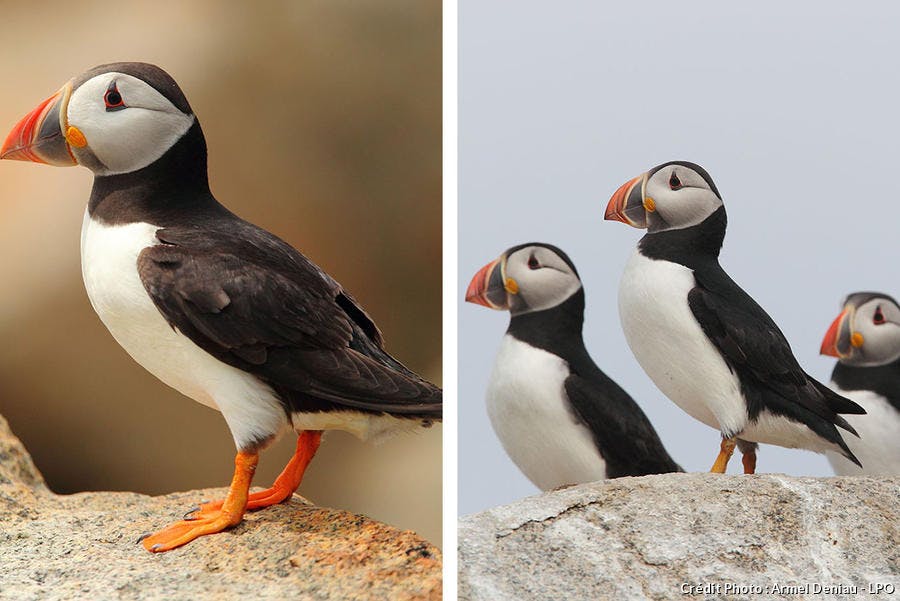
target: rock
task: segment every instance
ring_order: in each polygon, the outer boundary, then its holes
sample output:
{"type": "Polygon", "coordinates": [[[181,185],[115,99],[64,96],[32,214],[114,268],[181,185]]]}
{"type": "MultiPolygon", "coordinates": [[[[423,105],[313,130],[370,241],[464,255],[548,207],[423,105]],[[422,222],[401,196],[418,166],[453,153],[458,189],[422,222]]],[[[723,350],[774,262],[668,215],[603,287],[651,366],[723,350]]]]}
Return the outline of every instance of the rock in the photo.
{"type": "Polygon", "coordinates": [[[683,597],[685,586],[708,586],[684,598],[796,598],[820,595],[815,586],[837,586],[820,592],[827,598],[865,598],[869,585],[889,585],[880,598],[890,598],[891,585],[900,592],[900,478],[799,478],[776,474],[728,476],[709,474],[668,474],[603,481],[540,495],[459,520],[459,598],[467,600],[594,599],[671,599],[683,597]],[[779,587],[809,585],[809,590],[775,589],[779,587]]]}
{"type": "Polygon", "coordinates": [[[228,532],[202,538],[174,551],[153,556],[136,542],[141,533],[162,528],[200,500],[223,497],[226,489],[212,489],[152,497],[131,493],[84,493],[62,496],[49,492],[27,453],[0,416],[0,599],[22,601],[35,599],[240,599],[385,599],[436,600],[442,598],[441,552],[416,535],[348,512],[313,506],[296,495],[290,502],[247,515],[243,523],[228,532]]]}
{"type": "Polygon", "coordinates": [[[42,477],[33,462],[30,456],[19,441],[12,433],[5,418],[0,414],[0,486],[8,486],[17,485],[43,491],[46,487],[42,477]]]}

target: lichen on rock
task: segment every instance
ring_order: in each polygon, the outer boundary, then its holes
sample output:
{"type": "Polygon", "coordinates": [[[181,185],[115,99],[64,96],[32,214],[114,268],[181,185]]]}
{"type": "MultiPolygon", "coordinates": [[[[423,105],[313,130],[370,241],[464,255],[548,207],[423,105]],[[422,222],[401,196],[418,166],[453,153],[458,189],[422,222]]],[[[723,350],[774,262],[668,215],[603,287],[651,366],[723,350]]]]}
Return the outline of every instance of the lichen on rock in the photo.
{"type": "Polygon", "coordinates": [[[158,497],[122,492],[93,492],[58,496],[48,489],[23,446],[0,415],[0,600],[105,599],[151,600],[261,598],[319,600],[438,600],[442,591],[442,552],[415,534],[346,511],[317,507],[295,495],[291,501],[246,516],[244,522],[228,532],[201,538],[181,548],[159,555],[148,554],[137,541],[141,533],[161,528],[202,499],[224,497],[225,488],[175,493],[158,497]]]}

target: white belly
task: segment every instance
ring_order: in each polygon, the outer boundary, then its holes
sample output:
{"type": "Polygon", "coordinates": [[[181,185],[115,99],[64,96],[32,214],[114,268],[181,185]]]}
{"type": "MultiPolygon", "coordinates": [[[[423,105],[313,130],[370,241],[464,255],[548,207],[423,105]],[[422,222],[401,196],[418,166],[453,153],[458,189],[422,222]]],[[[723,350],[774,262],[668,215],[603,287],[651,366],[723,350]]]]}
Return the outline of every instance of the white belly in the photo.
{"type": "Polygon", "coordinates": [[[156,307],[145,290],[137,271],[137,257],[143,249],[157,243],[155,233],[160,227],[145,223],[111,226],[92,221],[86,212],[82,230],[82,270],[85,287],[91,303],[101,320],[115,339],[135,360],[163,382],[196,401],[222,412],[239,447],[270,437],[284,429],[287,419],[284,409],[270,388],[253,376],[219,361],[170,326],[156,307]]]}
{"type": "Polygon", "coordinates": [[[696,284],[692,270],[677,263],[648,259],[636,251],[626,265],[619,288],[619,314],[626,339],[639,364],[662,392],[692,417],[723,432],[736,433],[742,431],[748,419],[738,380],[702,330],[690,310],[687,300],[688,293],[696,284]]]}
{"type": "Polygon", "coordinates": [[[568,374],[568,367],[561,358],[505,335],[487,388],[487,409],[493,428],[510,458],[529,479],[542,490],[551,490],[565,485],[596,481],[606,478],[605,462],[596,447],[590,430],[578,421],[564,400],[564,382],[568,374]]]}
{"type": "Polygon", "coordinates": [[[836,474],[841,475],[900,476],[900,413],[886,399],[870,391],[844,391],[831,381],[830,387],[838,393],[858,403],[867,411],[867,415],[844,415],[845,419],[858,431],[860,439],[848,433],[844,435],[844,440],[862,464],[862,469],[842,456],[832,452],[826,454],[836,474]]]}

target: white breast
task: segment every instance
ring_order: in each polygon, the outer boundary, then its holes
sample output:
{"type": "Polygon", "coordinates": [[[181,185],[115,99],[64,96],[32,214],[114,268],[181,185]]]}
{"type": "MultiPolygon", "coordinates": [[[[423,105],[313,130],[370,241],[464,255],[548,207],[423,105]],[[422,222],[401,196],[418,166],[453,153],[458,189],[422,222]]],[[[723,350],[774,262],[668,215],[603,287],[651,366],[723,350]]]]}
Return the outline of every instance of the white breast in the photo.
{"type": "Polygon", "coordinates": [[[858,431],[860,438],[848,434],[844,435],[844,440],[862,464],[862,469],[842,456],[832,452],[826,454],[836,474],[843,475],[900,476],[900,413],[883,397],[871,391],[843,391],[832,381],[829,386],[836,392],[856,402],[868,411],[866,415],[844,415],[845,419],[858,431]]]}
{"type": "Polygon", "coordinates": [[[596,447],[590,430],[578,421],[565,400],[564,383],[569,374],[568,365],[558,357],[506,335],[503,339],[487,389],[487,409],[493,428],[510,458],[529,479],[542,490],[551,490],[565,485],[596,481],[606,478],[605,462],[596,447]]]}
{"type": "Polygon", "coordinates": [[[739,380],[731,371],[718,351],[708,339],[691,312],[687,299],[689,291],[697,285],[692,270],[677,263],[650,259],[635,251],[626,265],[619,288],[619,314],[626,339],[639,364],[662,392],[695,419],[724,432],[737,433],[743,429],[748,419],[746,407],[740,392],[739,380]]]}
{"type": "Polygon", "coordinates": [[[283,430],[287,423],[284,409],[270,388],[252,375],[220,362],[171,327],[153,303],[143,286],[137,271],[137,257],[143,249],[158,242],[154,234],[160,227],[146,223],[109,226],[92,220],[86,211],[82,231],[82,270],[85,286],[93,308],[118,343],[139,363],[159,379],[192,399],[222,412],[239,447],[267,438],[283,430]]]}

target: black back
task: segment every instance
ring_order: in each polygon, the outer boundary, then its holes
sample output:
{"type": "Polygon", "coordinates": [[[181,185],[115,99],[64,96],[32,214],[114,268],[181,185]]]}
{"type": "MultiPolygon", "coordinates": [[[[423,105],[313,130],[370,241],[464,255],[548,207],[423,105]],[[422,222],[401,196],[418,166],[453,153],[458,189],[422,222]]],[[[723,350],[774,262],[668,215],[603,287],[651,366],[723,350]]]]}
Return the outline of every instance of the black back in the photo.
{"type": "MultiPolygon", "coordinates": [[[[353,409],[378,414],[385,413],[428,421],[441,418],[442,391],[413,373],[384,350],[381,334],[369,316],[339,284],[299,252],[274,235],[233,215],[213,197],[208,185],[205,141],[198,121],[188,132],[155,163],[131,173],[95,177],[88,210],[92,218],[111,225],[144,222],[156,224],[159,244],[145,249],[138,258],[138,270],[144,287],[169,324],[219,360],[260,377],[278,393],[288,410],[310,412],[353,409]]],[[[177,86],[156,67],[149,82],[185,111],[191,110],[177,86]]],[[[127,63],[116,68],[147,80],[141,64],[127,63]]]]}
{"type": "MultiPolygon", "coordinates": [[[[768,314],[728,276],[717,261],[727,222],[724,207],[720,207],[700,224],[691,227],[648,234],[639,242],[640,252],[650,258],[675,262],[693,270],[696,286],[688,294],[688,302],[691,310],[705,334],[721,354],[732,371],[737,374],[750,419],[756,420],[763,409],[805,424],[823,438],[838,445],[848,458],[858,463],[834,426],[856,433],[839,413],[861,414],[865,412],[859,405],[835,393],[808,375],[799,365],[784,335],[768,314]]],[[[723,432],[727,436],[734,436],[740,432],[723,432]]]]}
{"type": "Polygon", "coordinates": [[[635,401],[594,363],[584,346],[582,332],[585,297],[583,287],[561,304],[550,309],[512,316],[507,333],[525,343],[558,356],[568,363],[570,374],[565,382],[565,391],[571,408],[577,418],[592,431],[594,442],[607,464],[607,474],[609,478],[684,471],[669,456],[651,423],[635,401]]]}

